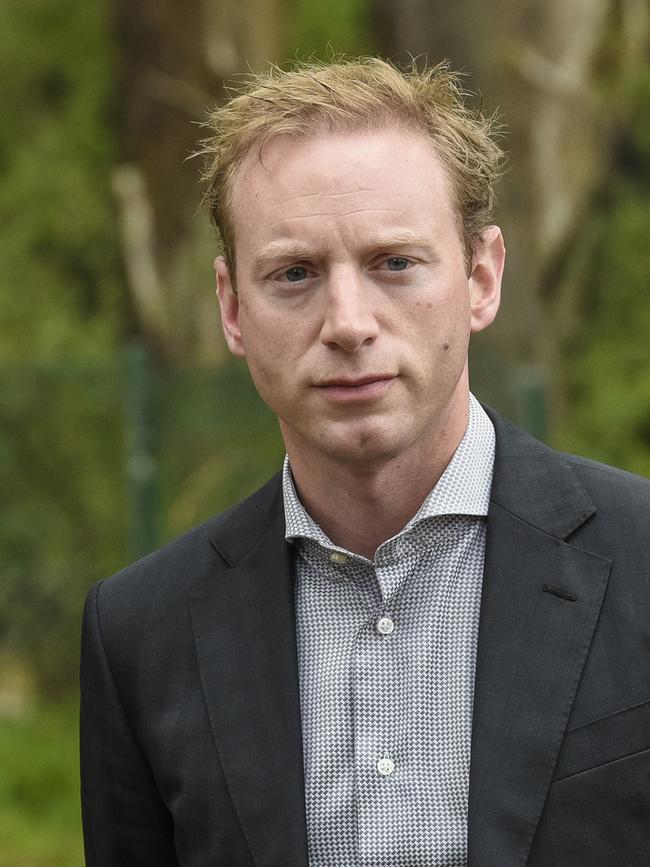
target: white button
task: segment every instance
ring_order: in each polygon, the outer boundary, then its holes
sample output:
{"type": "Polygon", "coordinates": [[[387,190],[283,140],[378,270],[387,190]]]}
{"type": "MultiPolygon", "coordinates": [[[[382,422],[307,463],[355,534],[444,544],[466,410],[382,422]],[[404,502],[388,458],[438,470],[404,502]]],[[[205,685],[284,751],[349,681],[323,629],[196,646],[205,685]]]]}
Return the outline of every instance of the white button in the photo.
{"type": "Polygon", "coordinates": [[[383,776],[387,776],[391,775],[394,771],[395,765],[392,759],[386,757],[378,760],[377,765],[377,770],[379,774],[383,776]]]}
{"type": "Polygon", "coordinates": [[[331,562],[338,563],[342,564],[347,562],[349,558],[346,554],[339,552],[330,552],[330,558],[331,562]]]}
{"type": "Polygon", "coordinates": [[[376,629],[379,634],[384,635],[390,635],[394,631],[395,627],[394,621],[388,616],[381,616],[376,622],[376,629]]]}

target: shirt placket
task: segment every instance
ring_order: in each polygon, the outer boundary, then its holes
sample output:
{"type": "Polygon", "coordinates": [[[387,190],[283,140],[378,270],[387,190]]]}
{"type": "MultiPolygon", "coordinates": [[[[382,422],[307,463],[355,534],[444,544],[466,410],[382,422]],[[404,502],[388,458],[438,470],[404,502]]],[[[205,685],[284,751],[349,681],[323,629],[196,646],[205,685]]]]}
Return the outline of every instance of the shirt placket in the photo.
{"type": "Polygon", "coordinates": [[[408,782],[407,758],[402,751],[405,706],[400,688],[400,646],[404,640],[399,601],[409,567],[408,559],[403,558],[403,544],[396,539],[380,547],[372,567],[376,580],[374,605],[355,642],[352,670],[352,718],[355,741],[355,775],[357,798],[357,836],[360,867],[382,864],[399,865],[394,846],[399,830],[399,805],[408,782]]]}

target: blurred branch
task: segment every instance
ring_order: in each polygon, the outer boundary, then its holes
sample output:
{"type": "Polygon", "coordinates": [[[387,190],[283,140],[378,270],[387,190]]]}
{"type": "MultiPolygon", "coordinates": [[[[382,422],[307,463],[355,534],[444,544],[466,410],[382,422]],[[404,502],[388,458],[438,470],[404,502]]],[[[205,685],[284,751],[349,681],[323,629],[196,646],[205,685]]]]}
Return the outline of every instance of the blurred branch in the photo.
{"type": "Polygon", "coordinates": [[[534,46],[525,45],[513,60],[513,67],[525,82],[544,94],[570,101],[584,97],[588,84],[584,69],[571,62],[558,63],[545,58],[534,46]]]}
{"type": "Polygon", "coordinates": [[[543,92],[565,98],[582,98],[590,89],[590,75],[595,54],[602,43],[612,0],[574,0],[553,8],[555,23],[548,27],[548,38],[539,46],[526,44],[518,57],[514,61],[514,65],[524,80],[543,92]],[[556,57],[550,58],[545,51],[553,52],[556,57]]]}
{"type": "Polygon", "coordinates": [[[624,0],[621,8],[622,16],[622,32],[625,49],[623,53],[623,58],[627,63],[636,65],[645,61],[650,42],[650,8],[646,0],[624,0]]]}
{"type": "Polygon", "coordinates": [[[143,174],[135,165],[123,165],[116,168],[113,174],[113,189],[118,203],[123,254],[132,296],[145,330],[155,334],[166,334],[169,325],[163,288],[158,272],[154,252],[154,224],[152,208],[147,193],[143,174]]]}
{"type": "Polygon", "coordinates": [[[201,119],[205,109],[214,99],[213,95],[191,83],[177,78],[161,70],[152,70],[143,77],[142,90],[151,99],[180,112],[195,120],[201,119]]]}

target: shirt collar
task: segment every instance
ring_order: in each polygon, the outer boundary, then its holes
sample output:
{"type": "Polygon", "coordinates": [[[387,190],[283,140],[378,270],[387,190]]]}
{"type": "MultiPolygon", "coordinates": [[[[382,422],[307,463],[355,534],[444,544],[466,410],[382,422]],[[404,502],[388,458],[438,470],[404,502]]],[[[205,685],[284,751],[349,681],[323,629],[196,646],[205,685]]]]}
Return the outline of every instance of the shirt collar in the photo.
{"type": "MultiPolygon", "coordinates": [[[[409,529],[424,520],[441,515],[462,515],[487,516],[494,464],[495,436],[493,424],[475,397],[470,392],[468,425],[463,439],[436,485],[427,496],[415,516],[409,521],[404,530],[409,529]]],[[[325,533],[305,510],[298,497],[292,477],[288,456],[285,456],[282,479],[287,540],[292,541],[299,538],[310,538],[331,550],[347,553],[335,546],[325,533]]]]}
{"type": "Polygon", "coordinates": [[[486,516],[488,512],[495,454],[495,435],[494,426],[476,398],[470,392],[468,425],[465,434],[451,460],[435,486],[425,499],[417,513],[407,524],[409,528],[427,518],[443,515],[463,515],[486,516]]]}

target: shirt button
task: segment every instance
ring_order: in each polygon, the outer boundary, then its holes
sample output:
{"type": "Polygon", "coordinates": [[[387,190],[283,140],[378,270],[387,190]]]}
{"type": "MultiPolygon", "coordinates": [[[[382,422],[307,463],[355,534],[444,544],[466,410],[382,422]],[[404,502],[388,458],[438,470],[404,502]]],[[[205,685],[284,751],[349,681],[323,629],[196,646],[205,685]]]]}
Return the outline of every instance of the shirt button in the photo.
{"type": "Polygon", "coordinates": [[[384,635],[390,635],[394,631],[395,627],[394,621],[388,616],[381,616],[376,622],[376,630],[379,634],[384,635]]]}
{"type": "Polygon", "coordinates": [[[378,760],[377,765],[377,770],[380,775],[384,776],[388,776],[393,773],[395,768],[395,764],[393,760],[389,758],[385,757],[378,760]]]}
{"type": "Polygon", "coordinates": [[[331,552],[329,557],[330,561],[335,563],[342,564],[347,563],[348,559],[348,556],[340,552],[331,552]]]}

